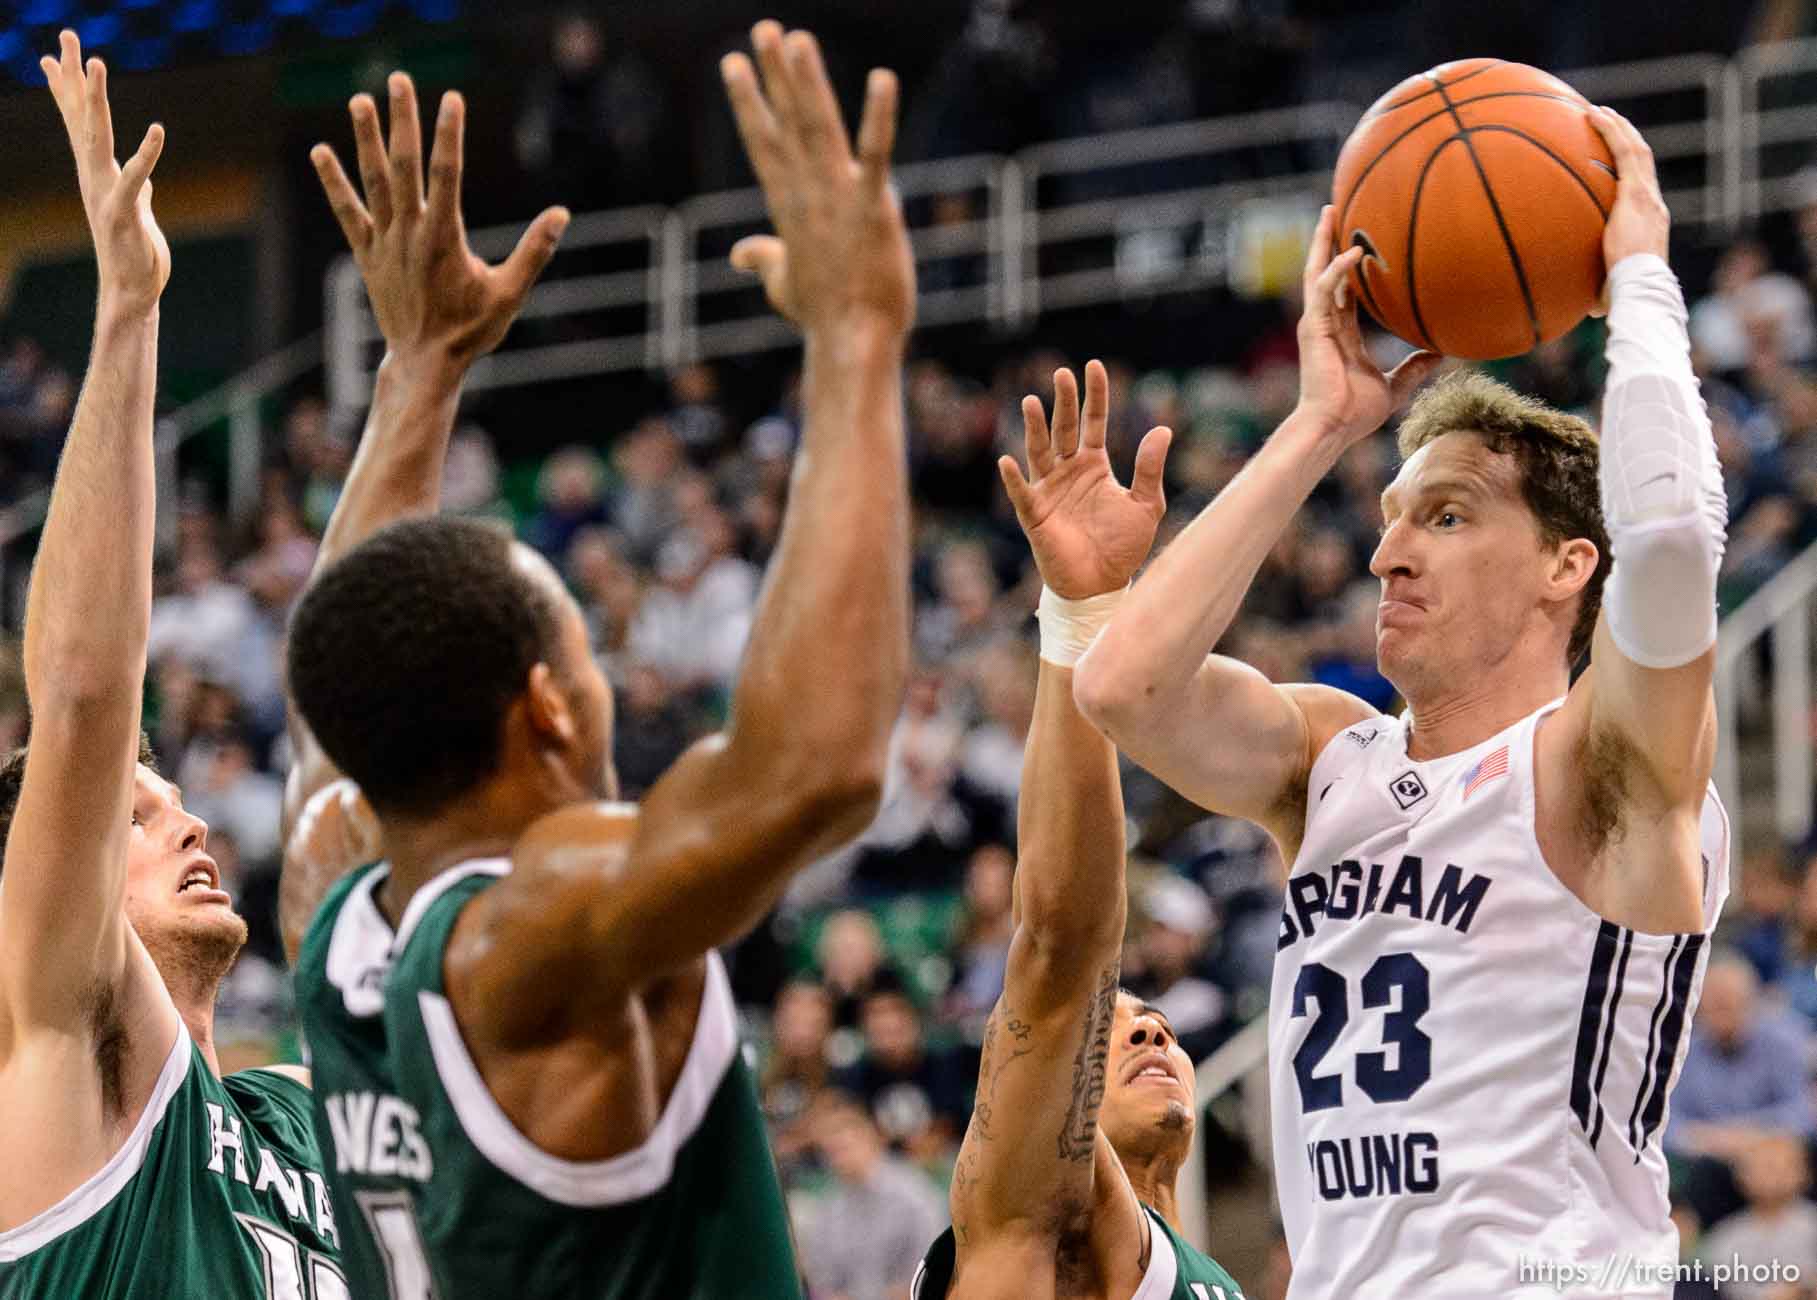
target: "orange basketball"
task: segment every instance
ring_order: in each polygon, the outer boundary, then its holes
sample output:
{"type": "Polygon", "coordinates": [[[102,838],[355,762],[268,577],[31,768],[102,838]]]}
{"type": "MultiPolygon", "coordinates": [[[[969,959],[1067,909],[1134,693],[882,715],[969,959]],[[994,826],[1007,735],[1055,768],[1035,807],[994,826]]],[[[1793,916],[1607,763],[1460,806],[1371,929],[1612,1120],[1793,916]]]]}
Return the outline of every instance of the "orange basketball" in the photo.
{"type": "Polygon", "coordinates": [[[1445,63],[1402,82],[1372,106],[1350,136],[1337,162],[1334,184],[1336,252],[1356,243],[1368,250],[1352,278],[1357,298],[1376,321],[1410,343],[1452,356],[1480,360],[1521,354],[1572,329],[1598,300],[1605,276],[1600,240],[1616,187],[1611,155],[1587,114],[1588,102],[1563,81],[1527,65],[1486,58],[1445,63]]]}

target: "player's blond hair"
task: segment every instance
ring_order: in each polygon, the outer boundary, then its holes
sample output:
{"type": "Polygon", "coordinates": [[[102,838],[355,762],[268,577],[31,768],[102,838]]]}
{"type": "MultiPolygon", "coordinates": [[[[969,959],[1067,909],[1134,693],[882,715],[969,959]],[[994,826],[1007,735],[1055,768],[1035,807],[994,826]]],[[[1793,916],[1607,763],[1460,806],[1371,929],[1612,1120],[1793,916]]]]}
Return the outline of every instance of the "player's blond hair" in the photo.
{"type": "Polygon", "coordinates": [[[1493,452],[1513,456],[1518,464],[1522,497],[1533,514],[1543,539],[1552,546],[1577,538],[1589,539],[1597,548],[1598,564],[1585,587],[1566,653],[1574,665],[1588,649],[1599,611],[1603,585],[1611,565],[1610,546],[1603,518],[1598,482],[1599,444],[1597,433],[1587,422],[1518,393],[1481,372],[1466,369],[1447,376],[1417,396],[1400,424],[1397,446],[1403,460],[1445,433],[1459,431],[1479,434],[1493,452]]]}

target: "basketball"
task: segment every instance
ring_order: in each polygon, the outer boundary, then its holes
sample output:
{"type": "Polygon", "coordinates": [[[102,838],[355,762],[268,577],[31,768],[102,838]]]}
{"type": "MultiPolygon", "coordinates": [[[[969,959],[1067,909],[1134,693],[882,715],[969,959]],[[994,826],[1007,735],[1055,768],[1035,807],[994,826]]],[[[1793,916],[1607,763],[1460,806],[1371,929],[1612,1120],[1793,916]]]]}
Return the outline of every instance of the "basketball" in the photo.
{"type": "Polygon", "coordinates": [[[1488,58],[1445,63],[1401,82],[1373,105],[1355,128],[1340,154],[1334,177],[1335,253],[1355,243],[1367,249],[1351,284],[1364,309],[1380,324],[1409,343],[1452,356],[1478,361],[1521,354],[1574,328],[1598,301],[1604,278],[1601,234],[1617,188],[1611,155],[1587,114],[1588,102],[1561,79],[1527,65],[1488,58]]]}

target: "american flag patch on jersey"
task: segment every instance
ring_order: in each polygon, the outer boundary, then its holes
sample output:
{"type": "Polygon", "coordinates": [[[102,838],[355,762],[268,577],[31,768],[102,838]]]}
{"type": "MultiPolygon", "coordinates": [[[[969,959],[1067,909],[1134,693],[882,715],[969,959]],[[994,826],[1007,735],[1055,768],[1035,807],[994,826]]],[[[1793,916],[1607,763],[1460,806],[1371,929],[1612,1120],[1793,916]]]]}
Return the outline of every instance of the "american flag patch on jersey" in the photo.
{"type": "Polygon", "coordinates": [[[1509,749],[1507,745],[1502,745],[1481,759],[1464,777],[1463,798],[1467,799],[1478,787],[1497,777],[1506,775],[1509,769],[1509,749]]]}

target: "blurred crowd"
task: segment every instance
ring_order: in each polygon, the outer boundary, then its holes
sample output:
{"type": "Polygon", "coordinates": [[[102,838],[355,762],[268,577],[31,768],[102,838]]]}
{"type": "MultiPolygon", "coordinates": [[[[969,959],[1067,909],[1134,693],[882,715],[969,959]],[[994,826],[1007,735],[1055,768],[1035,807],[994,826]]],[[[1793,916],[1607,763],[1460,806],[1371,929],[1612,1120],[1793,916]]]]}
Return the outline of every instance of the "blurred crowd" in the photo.
{"type": "MultiPolygon", "coordinates": [[[[1020,452],[1022,394],[1051,398],[1053,369],[1074,360],[1034,348],[1011,356],[980,382],[931,357],[911,361],[906,386],[915,513],[915,668],[894,737],[882,812],[857,843],[803,872],[778,910],[731,957],[779,1161],[796,1201],[805,1257],[833,1294],[886,1295],[940,1225],[943,1185],[967,1120],[983,1020],[1001,989],[1010,940],[1017,794],[1037,672],[1032,614],[1040,586],[998,480],[995,458],[1020,452]],[[852,1224],[890,1224],[895,1237],[854,1232],[852,1224]]],[[[504,520],[568,576],[618,700],[615,759],[628,797],[648,789],[686,744],[721,721],[782,520],[801,414],[792,377],[760,419],[734,419],[708,366],[672,375],[666,403],[628,428],[596,428],[537,462],[505,463],[486,428],[462,422],[446,457],[445,508],[504,520]]],[[[226,1055],[251,1060],[290,1050],[291,1008],[273,921],[284,750],[281,666],[284,626],[350,466],[355,436],[304,395],[269,434],[260,505],[249,527],[235,528],[200,490],[183,493],[174,548],[161,561],[151,630],[146,722],[164,770],[179,782],[253,928],[252,944],[225,989],[218,1027],[226,1055]]],[[[1817,1278],[1817,1208],[1804,1201],[1806,1144],[1817,1135],[1809,1078],[1817,1031],[1817,855],[1801,878],[1778,860],[1751,865],[1736,954],[1715,960],[1666,1142],[1679,1168],[1685,1225],[1702,1224],[1707,1248],[1728,1250],[1745,1233],[1801,1236],[1817,1278]]],[[[1744,240],[1723,252],[1706,291],[1693,295],[1692,330],[1729,490],[1731,518],[1722,603],[1731,608],[1817,532],[1817,343],[1808,264],[1775,269],[1761,245],[1744,240]]],[[[1198,1060],[1264,1007],[1284,866],[1256,828],[1200,813],[1135,768],[1126,768],[1133,892],[1123,981],[1166,1010],[1198,1060]]],[[[1396,694],[1374,667],[1375,584],[1367,568],[1394,459],[1391,429],[1353,449],[1270,555],[1224,648],[1276,679],[1325,681],[1391,709],[1396,694]]],[[[1296,399],[1292,301],[1238,364],[1179,373],[1137,370],[1113,357],[1109,451],[1125,476],[1141,433],[1162,422],[1177,430],[1161,544],[1214,497],[1296,399]]],[[[53,463],[70,384],[21,341],[0,370],[0,435],[22,464],[53,463]]],[[[1565,339],[1497,369],[1519,387],[1596,418],[1602,332],[1593,321],[1565,339]]],[[[16,651],[0,657],[0,743],[22,734],[23,696],[16,651]]],[[[1401,346],[1376,338],[1385,363],[1401,346]]]]}
{"type": "MultiPolygon", "coordinates": [[[[1032,614],[1040,586],[994,469],[1000,453],[1020,454],[1022,394],[1051,398],[1053,369],[1072,360],[1037,348],[1013,354],[980,382],[929,356],[910,362],[906,389],[915,513],[915,668],[894,737],[882,811],[860,841],[803,872],[778,910],[731,957],[779,1161],[796,1202],[805,1258],[832,1294],[886,1295],[941,1223],[943,1186],[968,1116],[983,1021],[1001,989],[1010,940],[1017,795],[1037,673],[1032,614]],[[896,1236],[854,1232],[852,1224],[889,1224],[896,1236]]],[[[666,403],[628,428],[596,428],[537,462],[505,463],[486,428],[459,424],[446,461],[445,508],[504,520],[567,575],[618,699],[615,758],[628,798],[648,788],[689,741],[721,722],[782,520],[801,413],[792,377],[760,419],[734,419],[711,368],[694,365],[671,376],[666,403]]],[[[151,630],[147,722],[161,764],[210,828],[209,845],[253,926],[252,944],[227,984],[218,1026],[225,1053],[253,1059],[288,1050],[292,1010],[273,921],[284,749],[283,631],[351,462],[355,436],[304,395],[269,434],[260,505],[249,527],[235,528],[199,490],[183,493],[174,548],[161,561],[151,630]]],[[[1817,1209],[1793,1195],[1795,1214],[1773,1218],[1771,1188],[1805,1187],[1804,1143],[1817,1134],[1808,1070],[1817,1036],[1817,857],[1801,881],[1781,863],[1745,872],[1751,891],[1737,955],[1714,963],[1667,1143],[1681,1167],[1685,1215],[1706,1225],[1712,1249],[1770,1221],[1806,1234],[1817,1278],[1817,1209]]],[[[1723,604],[1731,607],[1817,532],[1817,338],[1807,270],[1776,270],[1758,243],[1726,249],[1691,321],[1732,504],[1723,604]]],[[[1255,827],[1206,815],[1128,767],[1132,900],[1123,982],[1166,1010],[1198,1060],[1264,1007],[1284,866],[1255,827]]],[[[1391,709],[1395,690],[1374,669],[1375,582],[1367,571],[1394,458],[1391,429],[1353,448],[1270,555],[1224,648],[1276,679],[1325,681],[1391,709]]],[[[1237,365],[1145,373],[1110,357],[1112,462],[1127,476],[1137,439],[1155,423],[1177,430],[1161,546],[1226,484],[1297,397],[1293,302],[1237,365]]],[[[1513,384],[1595,419],[1602,332],[1591,321],[1571,336],[1498,368],[1513,384]]],[[[29,427],[29,412],[67,413],[67,383],[17,342],[0,394],[0,431],[29,427]]],[[[0,742],[21,734],[24,700],[15,652],[0,659],[0,742]]],[[[54,457],[57,437],[43,425],[39,458],[54,457]]],[[[1376,338],[1385,363],[1401,346],[1376,338]]]]}
{"type": "MultiPolygon", "coordinates": [[[[816,1292],[859,1299],[900,1293],[921,1251],[945,1223],[944,1186],[969,1114],[983,1021],[1001,990],[1010,942],[1017,797],[1037,673],[1033,616],[1040,584],[997,478],[996,457],[1021,453],[1020,398],[1052,395],[1054,368],[1084,360],[1028,346],[979,375],[931,354],[910,362],[906,386],[915,523],[914,671],[893,740],[882,811],[858,842],[805,870],[775,913],[729,957],[774,1142],[816,1292]]],[[[668,376],[666,398],[627,427],[575,424],[575,442],[527,463],[500,454],[514,443],[467,419],[455,431],[446,462],[445,509],[500,519],[568,578],[618,701],[614,756],[627,798],[638,797],[691,741],[722,722],[784,513],[802,416],[795,377],[785,379],[756,420],[722,394],[723,374],[699,364],[668,376]]],[[[183,491],[174,545],[160,558],[145,719],[162,767],[209,826],[209,847],[253,928],[250,946],[225,986],[217,1027],[226,1067],[293,1052],[293,1014],[274,920],[284,771],[283,631],[351,464],[357,433],[304,393],[267,433],[258,508],[248,521],[229,520],[206,489],[183,491]]],[[[1817,855],[1788,852],[1749,863],[1730,946],[1714,956],[1666,1141],[1687,1251],[1795,1261],[1817,1280],[1817,1205],[1806,1199],[1817,1127],[1817,855]]],[[[1692,287],[1691,332],[1731,504],[1720,603],[1731,610],[1817,535],[1817,174],[1793,229],[1773,245],[1737,240],[1692,287]]],[[[1264,1009],[1285,866],[1259,829],[1199,811],[1126,763],[1132,899],[1122,982],[1167,1013],[1198,1060],[1264,1009]]],[[[1270,555],[1222,649],[1279,681],[1318,680],[1390,710],[1398,701],[1373,661],[1377,584],[1367,571],[1395,458],[1392,427],[1352,449],[1270,555]]],[[[1004,105],[1044,102],[1031,88],[1066,72],[1065,7],[978,0],[970,25],[936,75],[941,92],[911,125],[929,152],[1012,149],[1022,142],[977,133],[1078,133],[1230,110],[1200,80],[1169,76],[1154,33],[1136,30],[1051,110],[1077,119],[1021,123],[1004,105]]],[[[1110,454],[1126,478],[1141,434],[1157,423],[1175,428],[1162,546],[1233,477],[1298,395],[1294,299],[1231,362],[1176,373],[1111,356],[1110,454]]],[[[568,202],[664,200],[700,179],[666,173],[655,143],[665,100],[658,73],[580,18],[557,28],[553,70],[529,92],[514,138],[527,173],[562,177],[568,202]],[[626,176],[650,187],[627,198],[626,176]]],[[[48,483],[74,401],[75,381],[27,338],[0,345],[0,506],[48,483]]],[[[1492,371],[1519,388],[1595,421],[1602,377],[1602,328],[1597,322],[1492,371]]],[[[1316,72],[1325,49],[1291,21],[1301,6],[1209,2],[1165,9],[1201,34],[1242,29],[1258,51],[1316,72]]],[[[1413,5],[1352,4],[1317,32],[1350,33],[1360,51],[1410,17],[1413,5]]],[[[26,729],[22,676],[14,644],[0,647],[0,746],[16,744],[26,729]]],[[[1386,366],[1406,349],[1379,334],[1371,343],[1386,366]]],[[[1802,23],[1803,4],[1760,7],[1802,23]]]]}

